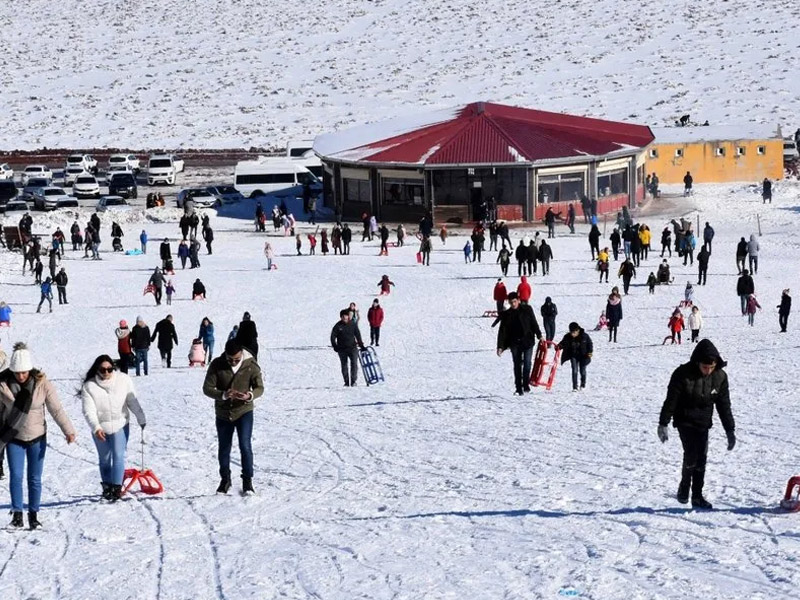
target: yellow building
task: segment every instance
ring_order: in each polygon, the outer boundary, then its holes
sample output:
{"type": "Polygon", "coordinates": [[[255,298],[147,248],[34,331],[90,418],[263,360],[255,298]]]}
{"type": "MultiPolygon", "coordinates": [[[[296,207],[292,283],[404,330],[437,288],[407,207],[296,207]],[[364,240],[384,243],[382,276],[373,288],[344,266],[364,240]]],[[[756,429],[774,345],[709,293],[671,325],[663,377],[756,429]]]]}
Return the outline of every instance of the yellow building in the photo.
{"type": "Polygon", "coordinates": [[[750,125],[742,126],[704,126],[651,128],[656,138],[647,151],[646,170],[648,174],[656,173],[661,183],[673,184],[682,183],[687,171],[691,172],[695,184],[731,182],[737,181],[750,182],[760,181],[766,178],[773,180],[783,178],[783,142],[780,126],[750,125]]]}

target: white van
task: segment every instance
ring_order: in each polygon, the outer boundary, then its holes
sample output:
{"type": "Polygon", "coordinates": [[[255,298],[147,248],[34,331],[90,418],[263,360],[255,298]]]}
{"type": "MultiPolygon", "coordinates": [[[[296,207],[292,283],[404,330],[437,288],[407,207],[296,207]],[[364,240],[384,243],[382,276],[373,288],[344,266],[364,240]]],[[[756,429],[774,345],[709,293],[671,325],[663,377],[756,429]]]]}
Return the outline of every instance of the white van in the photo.
{"type": "Polygon", "coordinates": [[[168,185],[174,185],[177,179],[177,174],[184,170],[184,161],[172,155],[151,155],[148,162],[148,185],[152,186],[158,183],[164,183],[168,185]]]}
{"type": "Polygon", "coordinates": [[[321,180],[323,176],[323,167],[321,161],[313,151],[313,140],[295,140],[289,142],[287,146],[286,157],[298,161],[312,172],[317,178],[321,180]]]}
{"type": "Polygon", "coordinates": [[[307,181],[313,186],[321,186],[316,176],[298,160],[279,157],[262,157],[253,161],[242,161],[236,164],[234,176],[234,186],[243,196],[252,198],[278,191],[304,185],[307,181]]]}

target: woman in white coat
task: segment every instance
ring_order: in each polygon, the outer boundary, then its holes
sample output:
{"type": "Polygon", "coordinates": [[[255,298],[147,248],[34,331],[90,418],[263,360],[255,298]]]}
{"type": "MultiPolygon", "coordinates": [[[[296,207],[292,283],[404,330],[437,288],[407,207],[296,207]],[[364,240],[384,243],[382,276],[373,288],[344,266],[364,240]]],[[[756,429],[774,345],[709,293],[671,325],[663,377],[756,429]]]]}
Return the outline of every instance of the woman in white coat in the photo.
{"type": "Polygon", "coordinates": [[[146,421],[144,413],[136,397],[132,381],[128,375],[115,370],[114,363],[110,356],[102,355],[97,357],[85,377],[81,391],[84,416],[91,429],[99,458],[99,466],[102,484],[102,497],[113,502],[121,496],[125,465],[125,455],[129,432],[130,410],[134,413],[141,428],[145,428],[146,421]]]}

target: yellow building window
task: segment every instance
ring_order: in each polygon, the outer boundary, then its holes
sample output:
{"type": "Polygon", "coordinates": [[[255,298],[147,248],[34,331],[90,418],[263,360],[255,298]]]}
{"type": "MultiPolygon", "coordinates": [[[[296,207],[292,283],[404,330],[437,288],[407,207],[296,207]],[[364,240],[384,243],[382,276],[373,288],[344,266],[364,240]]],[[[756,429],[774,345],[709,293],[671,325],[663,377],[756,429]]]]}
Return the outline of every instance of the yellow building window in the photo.
{"type": "Polygon", "coordinates": [[[684,152],[683,148],[676,148],[675,151],[675,157],[678,158],[682,158],[684,154],[684,152]]]}
{"type": "Polygon", "coordinates": [[[766,147],[762,145],[759,145],[757,148],[757,154],[761,156],[765,155],[766,151],[766,147]]]}
{"type": "Polygon", "coordinates": [[[746,150],[745,147],[742,147],[740,146],[736,148],[736,156],[738,157],[743,156],[746,154],[746,150]]]}
{"type": "Polygon", "coordinates": [[[658,157],[658,149],[654,148],[650,148],[652,149],[649,149],[649,158],[654,159],[658,157]]]}
{"type": "Polygon", "coordinates": [[[724,147],[716,147],[715,150],[715,156],[720,157],[724,157],[725,155],[725,151],[724,147]]]}

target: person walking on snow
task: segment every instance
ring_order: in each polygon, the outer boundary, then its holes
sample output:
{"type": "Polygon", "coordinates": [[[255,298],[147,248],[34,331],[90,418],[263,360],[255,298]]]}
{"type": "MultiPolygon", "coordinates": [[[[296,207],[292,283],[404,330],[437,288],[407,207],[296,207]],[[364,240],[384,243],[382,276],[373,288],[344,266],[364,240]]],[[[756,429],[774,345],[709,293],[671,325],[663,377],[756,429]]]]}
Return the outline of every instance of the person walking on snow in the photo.
{"type": "Polygon", "coordinates": [[[505,302],[508,295],[507,290],[502,280],[503,279],[498,278],[497,282],[494,287],[493,294],[493,298],[496,304],[496,309],[498,318],[505,309],[505,302]]]}
{"type": "Polygon", "coordinates": [[[131,344],[131,332],[125,320],[120,320],[119,327],[115,329],[115,335],[117,339],[119,360],[117,364],[120,372],[127,374],[129,366],[134,365],[135,357],[131,344]]]}
{"type": "Polygon", "coordinates": [[[204,364],[207,365],[212,361],[215,340],[214,331],[214,326],[208,317],[204,317],[201,323],[199,331],[198,338],[202,340],[202,342],[204,353],[204,364]]]}
{"type": "Polygon", "coordinates": [[[151,337],[151,342],[158,338],[157,346],[161,355],[162,367],[171,368],[171,358],[173,343],[178,346],[178,340],[175,328],[173,323],[173,319],[172,315],[167,315],[167,317],[158,322],[151,337]]]}
{"type": "Polygon", "coordinates": [[[765,177],[762,183],[762,195],[763,203],[766,205],[767,201],[772,202],[772,183],[769,179],[765,177]]]}
{"type": "Polygon", "coordinates": [[[210,226],[207,226],[202,228],[202,235],[207,247],[207,254],[210,255],[212,254],[212,244],[214,239],[214,235],[213,230],[210,226]]]}
{"type": "Polygon", "coordinates": [[[754,293],[752,293],[747,297],[746,307],[746,311],[748,318],[748,322],[750,326],[754,326],[754,317],[757,310],[761,310],[761,306],[758,302],[754,293]]]}
{"type": "Polygon", "coordinates": [[[220,483],[217,489],[217,494],[227,494],[232,485],[231,479],[230,458],[234,431],[237,435],[241,458],[242,493],[246,495],[255,493],[252,480],[254,473],[252,444],[253,414],[255,400],[263,394],[264,388],[261,370],[255,358],[235,340],[228,340],[225,346],[224,354],[211,361],[203,385],[203,393],[214,400],[216,424],[218,440],[218,456],[220,483]]]}
{"type": "Polygon", "coordinates": [[[748,243],[743,236],[737,244],[736,257],[736,261],[737,267],[739,274],[742,274],[742,271],[745,270],[745,260],[747,256],[748,250],[748,243]]]}
{"type": "Polygon", "coordinates": [[[709,255],[712,253],[712,244],[715,233],[714,229],[710,226],[709,222],[706,222],[704,227],[703,234],[704,248],[706,248],[709,255]]]}
{"type": "Polygon", "coordinates": [[[701,249],[697,256],[698,266],[698,285],[705,285],[707,280],[708,263],[710,257],[710,253],[705,244],[701,249]]]}
{"type": "Polygon", "coordinates": [[[311,233],[307,235],[307,236],[309,243],[309,255],[315,255],[315,251],[317,243],[317,241],[315,233],[311,233]]]}
{"type": "Polygon", "coordinates": [[[588,235],[589,242],[592,255],[592,260],[596,260],[596,253],[599,253],[600,249],[599,248],[600,232],[597,225],[592,225],[590,232],[588,235]]]}
{"type": "Polygon", "coordinates": [[[518,246],[515,250],[515,257],[518,263],[518,276],[522,276],[528,274],[526,267],[527,261],[527,248],[524,244],[524,240],[520,240],[518,246]]]}
{"type": "Polygon", "coordinates": [[[670,258],[672,253],[671,245],[672,241],[671,238],[672,234],[668,226],[662,231],[661,242],[662,247],[660,257],[663,258],[665,251],[668,251],[670,258]]]}
{"type": "Polygon", "coordinates": [[[623,280],[624,293],[627,295],[629,290],[631,279],[636,277],[636,270],[629,257],[625,259],[618,271],[618,279],[620,276],[623,280]]]}
{"type": "Polygon", "coordinates": [[[787,331],[788,319],[791,309],[791,302],[790,289],[783,289],[780,305],[778,305],[779,313],[779,324],[781,328],[781,332],[784,333],[787,331]]]}
{"type": "Polygon", "coordinates": [[[537,274],[537,269],[538,255],[539,253],[537,244],[535,239],[528,241],[527,252],[527,271],[529,276],[537,274]]]}
{"type": "Polygon", "coordinates": [[[519,297],[520,302],[524,304],[528,304],[532,294],[531,286],[529,284],[526,276],[521,276],[521,282],[519,283],[516,291],[519,297]]]}
{"type": "Polygon", "coordinates": [[[370,327],[370,344],[372,345],[379,346],[380,335],[380,331],[384,318],[384,313],[383,309],[380,305],[377,298],[373,300],[372,305],[368,311],[367,316],[370,327]]]}
{"type": "Polygon", "coordinates": [[[41,297],[36,312],[40,314],[42,305],[47,300],[49,307],[49,312],[52,313],[52,301],[53,297],[52,292],[52,285],[51,278],[47,277],[45,281],[41,285],[41,297]]]}
{"type": "Polygon", "coordinates": [[[681,333],[685,327],[683,316],[679,308],[676,308],[668,322],[668,327],[670,331],[670,335],[665,337],[662,343],[663,346],[669,340],[671,340],[671,344],[675,344],[677,339],[677,343],[680,345],[682,341],[681,338],[681,333]]]}
{"type": "Polygon", "coordinates": [[[749,263],[750,271],[753,275],[757,275],[758,265],[758,256],[760,247],[757,239],[755,234],[751,234],[747,247],[749,258],[749,263]]]}
{"type": "Polygon", "coordinates": [[[148,236],[146,232],[146,230],[142,230],[142,231],[139,237],[140,240],[141,250],[142,253],[145,254],[147,253],[147,246],[148,236]]]}
{"type": "Polygon", "coordinates": [[[468,264],[470,261],[471,249],[471,245],[469,240],[467,240],[463,248],[463,249],[465,264],[468,264]]]}
{"type": "Polygon", "coordinates": [[[162,291],[164,280],[163,272],[156,266],[153,273],[149,279],[148,284],[154,287],[154,298],[157,306],[161,304],[162,295],[163,291],[162,291]]]}
{"type": "Polygon", "coordinates": [[[604,276],[606,283],[608,282],[609,264],[609,259],[608,250],[609,249],[605,248],[598,253],[597,268],[600,275],[599,282],[602,284],[604,276]]]}
{"type": "Polygon", "coordinates": [[[618,288],[615,286],[608,298],[605,312],[608,322],[609,342],[617,343],[617,333],[618,327],[623,317],[621,298],[618,288]]]}
{"type": "Polygon", "coordinates": [[[688,324],[691,331],[691,342],[695,343],[699,341],[699,333],[702,326],[702,316],[698,307],[694,305],[688,318],[688,324]]]}
{"type": "Polygon", "coordinates": [[[2,418],[0,429],[0,453],[5,449],[8,460],[12,520],[10,528],[23,528],[23,477],[27,465],[28,521],[30,530],[42,527],[38,517],[41,502],[43,465],[47,446],[47,429],[45,410],[49,413],[65,437],[68,445],[76,441],[76,432],[58,397],[57,391],[42,371],[34,369],[30,351],[24,343],[16,343],[8,367],[0,373],[0,414],[2,418]]]}
{"type": "Polygon", "coordinates": [[[302,254],[301,250],[302,246],[302,240],[300,234],[296,234],[296,248],[297,256],[301,256],[302,254]]]}
{"type": "Polygon", "coordinates": [[[543,276],[549,275],[549,270],[550,260],[553,258],[552,249],[546,241],[547,240],[542,239],[538,252],[538,259],[541,263],[541,271],[543,276]]]}
{"type": "Polygon", "coordinates": [[[390,281],[389,276],[384,274],[381,279],[378,283],[377,286],[381,288],[380,295],[389,295],[391,291],[391,286],[395,286],[394,282],[390,281]]]}
{"type": "Polygon", "coordinates": [[[265,241],[264,250],[264,254],[267,261],[268,271],[271,271],[273,266],[274,252],[270,243],[265,241]]]}
{"type": "Polygon", "coordinates": [[[649,290],[649,294],[654,294],[655,290],[655,286],[658,284],[658,280],[655,274],[651,271],[648,278],[647,283],[649,290]]]}
{"type": "Polygon", "coordinates": [[[167,237],[163,241],[160,245],[159,251],[162,262],[162,270],[167,270],[168,264],[171,260],[171,248],[167,237]]]}
{"type": "Polygon", "coordinates": [[[685,306],[692,306],[693,304],[694,290],[692,285],[690,281],[687,282],[684,292],[685,297],[684,302],[685,306]]]}
{"type": "Polygon", "coordinates": [[[95,360],[84,378],[81,393],[84,416],[90,428],[98,454],[102,491],[102,499],[114,502],[123,496],[122,485],[124,476],[126,448],[129,436],[130,412],[133,412],[140,427],[143,431],[146,425],[146,418],[138,400],[132,381],[126,373],[116,372],[112,358],[101,354],[95,360]]]}
{"type": "Polygon", "coordinates": [[[351,320],[351,314],[349,309],[341,309],[340,314],[340,320],[333,326],[330,337],[331,346],[339,356],[344,383],[344,387],[355,387],[357,383],[359,360],[359,350],[364,348],[360,332],[356,323],[351,320]]]}
{"type": "Polygon", "coordinates": [[[68,283],[68,277],[64,267],[62,267],[56,275],[54,279],[57,289],[58,296],[58,300],[59,304],[68,304],[66,293],[66,287],[68,283]]]}
{"type": "Polygon", "coordinates": [[[149,326],[145,322],[141,316],[137,316],[136,324],[131,331],[130,338],[130,342],[135,355],[135,365],[136,375],[139,376],[142,368],[146,377],[148,374],[148,354],[151,341],[149,326]]]}
{"type": "Polygon", "coordinates": [[[590,337],[578,323],[574,322],[569,324],[569,331],[562,339],[557,346],[561,351],[561,365],[569,361],[571,368],[573,392],[585,389],[586,383],[586,368],[590,364],[593,354],[593,344],[590,337]],[[580,389],[578,378],[580,375],[580,389]]]}
{"type": "Polygon", "coordinates": [[[747,301],[749,296],[754,293],[754,280],[748,273],[747,269],[743,269],[737,283],[737,294],[740,298],[740,303],[742,315],[746,315],[747,301]]]}
{"type": "Polygon", "coordinates": [[[388,247],[389,231],[388,227],[384,224],[382,224],[379,230],[380,238],[381,242],[380,249],[380,254],[384,255],[388,255],[388,247]]]}
{"type": "Polygon", "coordinates": [[[513,292],[508,295],[510,308],[503,312],[497,339],[497,357],[501,356],[505,350],[510,349],[513,361],[515,386],[515,394],[520,396],[530,391],[530,383],[531,361],[534,343],[542,338],[542,334],[532,308],[526,304],[522,304],[517,293],[513,292]]]}
{"type": "Polygon", "coordinates": [[[166,282],[165,286],[166,302],[167,307],[172,305],[172,297],[175,292],[175,288],[173,284],[171,279],[166,282]]]}
{"type": "Polygon", "coordinates": [[[243,314],[242,320],[239,325],[235,338],[240,345],[251,354],[256,361],[259,351],[257,327],[249,312],[246,310],[243,314]]]}
{"type": "Polygon", "coordinates": [[[680,482],[676,499],[683,504],[689,503],[690,493],[693,508],[710,510],[714,507],[703,496],[707,458],[709,430],[711,426],[715,407],[727,436],[727,448],[730,452],[736,445],[735,424],[730,402],[728,378],[724,368],[726,364],[711,341],[705,338],[696,345],[689,362],[681,365],[673,372],[668,386],[667,395],[661,410],[658,426],[658,437],[663,444],[668,441],[668,426],[671,420],[679,434],[683,448],[683,457],[680,482]]]}
{"type": "Polygon", "coordinates": [[[511,254],[508,249],[504,244],[498,254],[496,262],[500,264],[503,276],[507,276],[511,258],[511,254]]]}
{"type": "Polygon", "coordinates": [[[556,327],[556,322],[555,320],[558,313],[557,306],[552,302],[551,297],[547,296],[544,303],[541,307],[540,312],[543,319],[543,324],[545,332],[545,339],[550,342],[554,339],[556,327]]]}
{"type": "Polygon", "coordinates": [[[683,179],[684,185],[684,196],[686,197],[692,195],[693,179],[691,174],[688,170],[683,179]]]}
{"type": "Polygon", "coordinates": [[[619,251],[621,243],[621,237],[619,232],[617,228],[614,228],[609,238],[611,243],[613,256],[616,262],[619,258],[619,251]]]}

